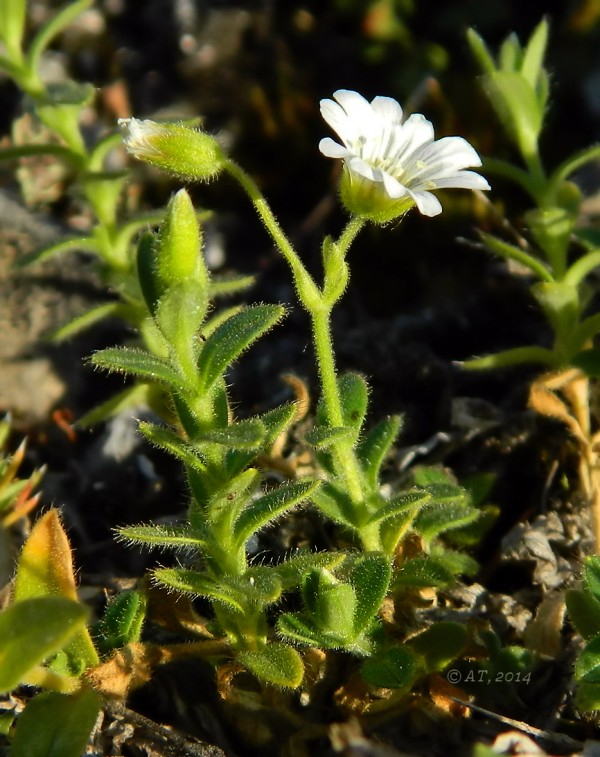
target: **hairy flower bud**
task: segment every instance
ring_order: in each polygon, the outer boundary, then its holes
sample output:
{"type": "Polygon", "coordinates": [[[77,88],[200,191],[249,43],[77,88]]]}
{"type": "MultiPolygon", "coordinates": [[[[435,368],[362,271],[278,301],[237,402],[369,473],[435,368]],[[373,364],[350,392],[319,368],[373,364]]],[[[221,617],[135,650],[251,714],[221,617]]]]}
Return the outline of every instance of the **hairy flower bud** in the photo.
{"type": "Polygon", "coordinates": [[[119,119],[119,124],[124,132],[124,140],[126,148],[133,156],[150,164],[186,179],[200,181],[208,180],[217,175],[224,165],[226,158],[217,140],[213,137],[197,129],[181,124],[163,124],[149,120],[129,119],[119,119]]]}

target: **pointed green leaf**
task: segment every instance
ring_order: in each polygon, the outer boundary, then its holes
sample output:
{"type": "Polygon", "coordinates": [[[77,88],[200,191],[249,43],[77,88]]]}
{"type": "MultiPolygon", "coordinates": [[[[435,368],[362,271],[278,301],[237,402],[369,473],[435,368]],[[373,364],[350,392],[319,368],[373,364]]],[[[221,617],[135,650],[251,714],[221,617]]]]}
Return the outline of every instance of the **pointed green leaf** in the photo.
{"type": "Polygon", "coordinates": [[[66,6],[52,17],[48,23],[40,30],[32,41],[27,53],[28,64],[31,70],[38,70],[41,56],[46,49],[51,43],[53,39],[57,36],[77,18],[81,13],[92,5],[93,0],[77,0],[66,6]]]}
{"type": "Polygon", "coordinates": [[[400,586],[429,587],[446,586],[451,585],[455,580],[453,574],[444,565],[439,562],[426,557],[420,557],[406,561],[394,578],[394,586],[400,586]]]}
{"type": "Polygon", "coordinates": [[[282,583],[283,591],[295,588],[300,585],[307,573],[320,568],[334,569],[344,561],[346,555],[342,552],[303,552],[288,558],[278,565],[266,568],[262,566],[252,568],[248,571],[248,575],[256,575],[265,570],[275,571],[282,583]]]}
{"type": "Polygon", "coordinates": [[[526,154],[532,154],[536,151],[538,137],[542,126],[543,112],[539,106],[535,91],[520,73],[508,71],[501,71],[484,77],[484,87],[505,129],[522,152],[526,154]]]}
{"type": "Polygon", "coordinates": [[[321,483],[314,480],[305,480],[280,485],[273,490],[247,504],[235,522],[233,530],[235,541],[240,545],[246,542],[250,536],[282,514],[310,497],[321,483]]]}
{"type": "Polygon", "coordinates": [[[584,563],[584,582],[585,588],[593,594],[596,598],[600,599],[600,556],[596,555],[590,555],[585,558],[584,563]]]}
{"type": "MultiPolygon", "coordinates": [[[[233,525],[246,506],[249,499],[259,487],[261,476],[259,471],[255,468],[248,468],[232,479],[214,493],[208,506],[208,521],[219,528],[223,528],[229,535],[233,530],[233,525]]],[[[207,515],[199,514],[203,526],[207,515]]]]}
{"type": "MultiPolygon", "coordinates": [[[[588,712],[600,709],[600,684],[579,682],[575,692],[575,705],[581,712],[588,712]]],[[[496,757],[497,753],[491,756],[496,757]]],[[[487,757],[487,755],[482,756],[487,757]]]]}
{"type": "Polygon", "coordinates": [[[202,597],[222,604],[242,614],[245,610],[244,604],[240,601],[239,592],[222,581],[217,582],[207,575],[193,570],[170,568],[160,568],[152,571],[153,580],[159,584],[173,590],[195,597],[202,597]]]}
{"type": "Polygon", "coordinates": [[[179,459],[187,466],[191,468],[202,472],[206,470],[206,465],[202,456],[193,446],[182,439],[178,434],[163,426],[146,422],[140,422],[138,426],[139,431],[154,445],[168,452],[179,459]]]}
{"type": "Polygon", "coordinates": [[[267,434],[265,440],[265,444],[273,444],[279,435],[288,429],[294,421],[296,416],[297,408],[295,403],[286,403],[277,407],[258,416],[260,421],[262,422],[267,430],[267,434]]]}
{"type": "Polygon", "coordinates": [[[357,454],[369,486],[374,489],[378,486],[381,467],[387,455],[401,430],[402,420],[400,416],[390,416],[376,425],[359,444],[357,454]]]}
{"type": "Polygon", "coordinates": [[[78,757],[85,752],[89,737],[96,722],[102,702],[99,694],[90,689],[84,689],[76,693],[68,695],[51,692],[40,693],[29,702],[17,721],[17,725],[10,748],[10,757],[78,757]]]}
{"type": "Polygon", "coordinates": [[[440,671],[460,655],[467,641],[468,634],[466,626],[459,623],[447,621],[441,621],[436,623],[419,635],[410,639],[407,643],[414,652],[424,658],[425,668],[428,673],[440,671]]]}
{"type": "Polygon", "coordinates": [[[600,636],[595,636],[586,646],[580,654],[575,665],[575,675],[577,680],[591,684],[600,684],[600,636]]]}
{"type": "Polygon", "coordinates": [[[117,539],[142,546],[172,549],[189,549],[202,550],[206,544],[204,538],[188,526],[168,526],[139,525],[122,527],[117,530],[117,539]]]}
{"type": "Polygon", "coordinates": [[[94,325],[107,318],[114,317],[120,317],[123,311],[122,304],[116,301],[103,304],[92,308],[63,326],[52,332],[49,337],[53,342],[60,343],[69,339],[79,334],[94,325]]]}
{"type": "Polygon", "coordinates": [[[496,69],[496,64],[483,39],[472,27],[467,30],[467,41],[471,49],[472,53],[480,67],[483,73],[492,74],[496,69]]]}
{"type": "Polygon", "coordinates": [[[339,440],[350,437],[354,430],[350,427],[335,427],[320,426],[312,428],[304,436],[305,442],[319,450],[329,448],[339,440]]]}
{"type": "Polygon", "coordinates": [[[101,654],[105,655],[115,649],[140,640],[143,622],[146,614],[147,600],[144,593],[136,590],[119,592],[108,602],[103,615],[96,625],[94,631],[94,638],[101,654]]]}
{"type": "Polygon", "coordinates": [[[566,605],[569,617],[571,622],[581,636],[588,641],[600,635],[600,601],[588,591],[575,590],[567,590],[565,595],[566,605]]]}
{"type": "Polygon", "coordinates": [[[227,583],[239,592],[239,596],[244,598],[248,602],[252,602],[261,607],[263,607],[278,601],[282,594],[282,583],[280,578],[274,569],[266,569],[262,571],[251,573],[247,572],[243,577],[229,577],[227,583]]]}
{"type": "Polygon", "coordinates": [[[504,72],[514,72],[520,69],[523,57],[523,52],[516,33],[510,33],[502,43],[499,52],[498,58],[499,68],[504,72]]]}
{"type": "Polygon", "coordinates": [[[276,628],[279,635],[293,642],[313,647],[325,646],[319,633],[301,617],[296,613],[283,613],[277,620],[276,628]]]}
{"type": "Polygon", "coordinates": [[[432,498],[430,493],[423,489],[414,488],[409,490],[401,492],[393,496],[385,505],[374,512],[371,518],[372,522],[384,521],[405,514],[412,520],[422,507],[430,503],[432,498]]]}
{"type": "Polygon", "coordinates": [[[0,613],[0,692],[9,691],[18,686],[30,670],[64,647],[74,635],[85,628],[88,611],[85,606],[75,601],[58,596],[45,596],[19,602],[0,613]]]}
{"type": "Polygon", "coordinates": [[[407,690],[411,688],[417,676],[417,661],[415,655],[407,645],[397,645],[389,648],[383,652],[364,661],[361,666],[361,674],[364,680],[372,686],[407,690]]]}
{"type": "Polygon", "coordinates": [[[254,285],[256,281],[256,277],[249,275],[222,275],[220,276],[215,276],[211,279],[210,288],[210,299],[229,296],[246,290],[254,285]]]}
{"type": "Polygon", "coordinates": [[[549,27],[545,17],[538,25],[531,36],[527,44],[524,54],[521,66],[521,72],[532,88],[536,89],[542,70],[547,44],[549,27]]]}
{"type": "Polygon", "coordinates": [[[354,589],[357,601],[354,616],[354,633],[357,635],[369,629],[387,593],[391,577],[391,567],[389,559],[381,553],[368,553],[356,561],[350,574],[349,579],[354,589]]]}
{"type": "Polygon", "coordinates": [[[285,312],[283,306],[275,305],[256,305],[244,309],[233,315],[226,321],[216,328],[214,332],[207,337],[200,354],[198,365],[199,381],[203,391],[207,391],[223,374],[230,365],[257,339],[272,328],[283,316],[285,312]]]}
{"type": "Polygon", "coordinates": [[[108,400],[93,408],[83,416],[76,423],[77,427],[85,429],[107,420],[126,409],[151,404],[150,400],[155,388],[153,385],[142,383],[137,383],[114,395],[108,400]]]}
{"type": "Polygon", "coordinates": [[[464,576],[473,577],[478,571],[480,566],[474,558],[464,552],[450,549],[443,547],[436,546],[431,549],[430,557],[441,564],[455,576],[464,576]]]}
{"type": "Polygon", "coordinates": [[[249,449],[254,450],[261,446],[266,435],[266,428],[260,419],[256,418],[251,418],[245,420],[232,423],[226,427],[209,429],[205,431],[198,437],[198,441],[206,441],[218,444],[234,449],[249,449]]]}
{"type": "Polygon", "coordinates": [[[27,266],[33,263],[40,262],[56,255],[72,251],[88,251],[98,254],[99,249],[97,241],[91,237],[83,237],[85,238],[66,239],[34,251],[19,258],[16,265],[20,268],[27,266]]]}
{"type": "Polygon", "coordinates": [[[109,348],[95,352],[90,361],[94,366],[111,371],[132,375],[164,384],[173,388],[184,389],[185,387],[182,377],[165,360],[144,351],[130,348],[109,348]]]}
{"type": "MultiPolygon", "coordinates": [[[[189,361],[190,365],[194,366],[199,341],[198,334],[208,308],[207,289],[202,287],[196,280],[192,279],[179,282],[169,287],[161,297],[156,305],[154,316],[156,324],[174,352],[184,365],[189,361]]],[[[195,367],[191,367],[190,372],[195,371],[195,367]]]]}
{"type": "Polygon", "coordinates": [[[351,502],[347,496],[327,482],[324,482],[312,495],[312,501],[324,515],[333,521],[349,527],[354,528],[354,524],[352,519],[353,507],[351,502]]]}
{"type": "Polygon", "coordinates": [[[298,652],[291,647],[280,642],[272,642],[258,651],[239,652],[237,659],[249,670],[261,680],[279,687],[295,689],[301,684],[304,673],[304,665],[298,652]]]}

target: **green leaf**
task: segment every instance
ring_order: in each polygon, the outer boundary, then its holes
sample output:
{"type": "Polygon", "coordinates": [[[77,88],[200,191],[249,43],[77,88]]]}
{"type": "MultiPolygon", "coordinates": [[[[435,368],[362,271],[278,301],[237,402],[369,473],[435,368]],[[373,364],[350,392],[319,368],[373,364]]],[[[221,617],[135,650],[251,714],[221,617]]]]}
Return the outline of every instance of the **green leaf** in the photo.
{"type": "Polygon", "coordinates": [[[472,577],[479,571],[479,565],[476,560],[466,553],[436,546],[430,551],[430,557],[441,564],[455,576],[465,576],[472,577]]]}
{"type": "Polygon", "coordinates": [[[277,407],[258,416],[259,420],[263,423],[267,431],[265,439],[265,444],[270,445],[274,443],[278,436],[289,428],[295,420],[297,408],[295,403],[286,403],[277,407]]]}
{"type": "Polygon", "coordinates": [[[364,378],[357,373],[348,372],[342,375],[338,380],[338,384],[344,421],[344,425],[353,428],[355,440],[357,439],[364,421],[368,405],[368,398],[369,388],[364,378]]]}
{"type": "Polygon", "coordinates": [[[578,681],[595,684],[600,684],[600,635],[591,640],[579,655],[575,665],[575,676],[578,681]]]}
{"type": "Polygon", "coordinates": [[[251,602],[261,607],[271,604],[278,601],[282,594],[282,582],[275,570],[268,568],[257,573],[252,573],[246,572],[242,577],[228,577],[227,584],[238,591],[245,604],[251,602]]]}
{"type": "Polygon", "coordinates": [[[347,495],[337,489],[328,482],[324,482],[312,495],[312,500],[322,513],[333,521],[352,528],[355,528],[352,518],[353,508],[352,504],[347,495]]]}
{"type": "Polygon", "coordinates": [[[211,442],[225,446],[231,449],[247,449],[254,450],[258,448],[263,444],[266,433],[266,428],[260,419],[256,418],[251,418],[245,420],[233,423],[226,427],[220,428],[207,429],[198,437],[198,441],[206,441],[211,442]]]}
{"type": "Polygon", "coordinates": [[[114,302],[104,303],[89,310],[74,319],[67,324],[51,332],[50,338],[53,342],[60,343],[74,337],[99,322],[107,318],[120,316],[123,310],[122,303],[114,302]]]}
{"type": "Polygon", "coordinates": [[[168,452],[177,458],[190,468],[202,472],[206,470],[206,465],[202,456],[193,446],[184,440],[176,433],[166,427],[146,422],[140,422],[138,426],[139,431],[153,444],[159,448],[168,452]]]}
{"type": "Polygon", "coordinates": [[[444,565],[427,557],[420,557],[407,560],[394,578],[394,585],[398,586],[431,587],[446,586],[454,583],[454,575],[444,565]]]}
{"type": "Polygon", "coordinates": [[[536,93],[529,83],[520,73],[509,71],[503,71],[484,76],[484,86],[495,110],[504,128],[524,155],[533,155],[537,147],[537,140],[541,130],[543,119],[543,111],[538,102],[536,93]]]}
{"type": "Polygon", "coordinates": [[[77,0],[67,5],[61,10],[40,30],[31,43],[27,53],[28,64],[31,70],[38,71],[41,56],[52,41],[57,36],[75,20],[81,13],[92,5],[93,0],[77,0]]]}
{"type": "Polygon", "coordinates": [[[213,299],[219,297],[224,297],[239,293],[244,291],[251,287],[255,284],[256,278],[251,275],[222,275],[214,276],[211,280],[209,294],[209,299],[213,299]]]}
{"type": "Polygon", "coordinates": [[[315,629],[310,625],[298,613],[284,613],[278,617],[276,625],[277,633],[284,638],[288,639],[293,642],[309,646],[326,646],[327,642],[323,643],[323,639],[315,629]]]}
{"type": "Polygon", "coordinates": [[[335,648],[344,647],[352,643],[358,634],[355,631],[355,614],[357,606],[357,597],[354,587],[348,583],[340,582],[325,569],[321,569],[312,572],[307,576],[302,588],[303,601],[311,616],[310,621],[315,628],[321,639],[321,644],[335,648]]]}
{"type": "Polygon", "coordinates": [[[21,256],[16,263],[17,267],[22,268],[34,263],[40,262],[56,255],[74,251],[85,251],[99,254],[99,249],[97,241],[91,237],[78,238],[62,240],[49,246],[44,247],[36,250],[31,253],[21,256]]]}
{"type": "Polygon", "coordinates": [[[411,688],[417,676],[417,662],[414,654],[408,646],[404,645],[391,647],[380,653],[364,661],[361,666],[361,674],[364,680],[371,685],[378,687],[407,690],[411,688]]]}
{"type": "Polygon", "coordinates": [[[179,282],[169,287],[157,303],[154,315],[156,324],[174,352],[181,364],[189,368],[190,377],[195,376],[195,361],[200,344],[198,334],[208,308],[207,289],[200,286],[196,280],[192,279],[179,282]]]}
{"type": "Polygon", "coordinates": [[[428,488],[432,495],[433,501],[422,508],[415,519],[413,526],[426,542],[430,542],[433,538],[446,531],[467,525],[479,517],[479,511],[465,504],[466,498],[464,491],[460,488],[455,486],[435,485],[428,488]]]}
{"type": "Polygon", "coordinates": [[[263,527],[288,510],[310,497],[321,483],[314,480],[305,480],[280,485],[268,493],[250,502],[241,513],[234,524],[233,533],[235,541],[241,546],[258,530],[263,527]]]}
{"type": "Polygon", "coordinates": [[[381,553],[368,553],[358,559],[353,566],[349,579],[356,595],[356,608],[354,614],[354,634],[358,635],[369,629],[387,593],[391,577],[391,567],[389,559],[381,553]]]}
{"type": "Polygon", "coordinates": [[[371,522],[378,522],[393,518],[400,515],[406,515],[412,520],[423,506],[431,502],[431,493],[423,489],[414,488],[409,490],[401,492],[395,495],[382,507],[376,510],[371,517],[371,522]]]}
{"type": "Polygon", "coordinates": [[[115,649],[140,640],[141,632],[146,613],[147,601],[145,594],[141,591],[133,590],[131,591],[124,591],[111,598],[106,607],[103,615],[96,625],[94,632],[94,637],[100,651],[104,655],[115,649]]]}
{"type": "MultiPolygon", "coordinates": [[[[600,377],[600,349],[596,348],[590,348],[580,352],[571,358],[570,363],[575,367],[581,369],[589,378],[596,378],[600,377]]],[[[597,331],[600,331],[600,323],[599,321],[597,331]]]]}
{"type": "Polygon", "coordinates": [[[585,558],[584,563],[584,582],[585,588],[593,594],[596,598],[600,599],[600,556],[596,555],[590,555],[585,558]]]}
{"type": "Polygon", "coordinates": [[[521,72],[532,88],[536,89],[542,70],[548,39],[548,21],[544,18],[538,25],[531,36],[525,49],[521,67],[521,72]]]}
{"type": "Polygon", "coordinates": [[[357,449],[357,454],[369,486],[374,489],[378,487],[381,467],[387,455],[399,434],[402,424],[401,416],[390,416],[377,424],[360,443],[357,449]]]}
{"type": "Polygon", "coordinates": [[[548,269],[546,264],[523,250],[500,239],[492,235],[484,233],[480,233],[481,240],[490,251],[505,259],[512,260],[526,267],[542,281],[551,282],[554,280],[552,274],[548,269]]]}
{"type": "Polygon", "coordinates": [[[505,38],[500,47],[498,58],[499,67],[502,71],[511,72],[517,71],[521,66],[523,55],[523,51],[516,33],[511,33],[505,38]]]}
{"type": "Polygon", "coordinates": [[[576,590],[567,590],[565,596],[567,609],[571,622],[579,633],[587,642],[596,636],[600,636],[600,601],[592,594],[588,591],[576,590]]]}
{"type": "Polygon", "coordinates": [[[496,69],[496,64],[483,39],[472,27],[467,30],[467,41],[471,49],[471,51],[483,73],[492,74],[496,69]]]}
{"type": "Polygon", "coordinates": [[[126,409],[142,405],[149,405],[151,396],[156,387],[145,383],[136,383],[111,397],[106,401],[95,407],[79,419],[76,423],[77,427],[85,429],[107,420],[126,409]]]}
{"type": "Polygon", "coordinates": [[[85,689],[74,694],[67,695],[54,692],[40,693],[29,702],[17,721],[17,725],[9,753],[10,757],[78,757],[85,752],[89,737],[96,722],[101,705],[100,695],[91,689],[85,689]]]}
{"type": "Polygon", "coordinates": [[[75,601],[58,596],[45,596],[19,602],[0,613],[0,692],[10,691],[22,681],[29,671],[60,650],[80,631],[84,630],[88,612],[85,606],[75,601]]]}
{"type": "Polygon", "coordinates": [[[339,566],[344,560],[346,556],[344,552],[321,552],[311,553],[303,552],[287,559],[278,565],[266,568],[261,566],[252,568],[248,571],[249,575],[254,575],[264,570],[275,571],[279,577],[282,583],[282,587],[283,591],[295,588],[301,584],[306,574],[313,570],[321,568],[333,569],[339,566]]]}
{"type": "Polygon", "coordinates": [[[354,430],[350,427],[337,427],[317,426],[308,431],[304,437],[306,443],[320,450],[329,448],[341,439],[349,438],[354,430]]]}
{"type": "Polygon", "coordinates": [[[91,359],[93,365],[110,371],[122,373],[161,383],[173,388],[184,389],[185,385],[182,377],[163,359],[141,350],[128,348],[109,348],[95,352],[91,359]]]}
{"type": "Polygon", "coordinates": [[[186,549],[202,550],[206,544],[203,537],[188,526],[168,526],[138,525],[136,526],[128,526],[117,529],[117,536],[119,540],[148,547],[155,547],[173,549],[186,549]]]}
{"type": "Polygon", "coordinates": [[[23,38],[25,29],[26,15],[26,0],[0,0],[0,38],[3,42],[11,58],[17,59],[21,56],[23,38]]]}
{"type": "Polygon", "coordinates": [[[245,604],[238,591],[234,589],[224,581],[217,582],[207,575],[193,570],[172,568],[160,568],[152,571],[152,577],[155,582],[170,589],[195,597],[203,597],[224,605],[240,613],[245,612],[245,604]]]}
{"type": "Polygon", "coordinates": [[[198,376],[200,386],[205,393],[219,379],[230,365],[257,339],[272,328],[283,316],[285,312],[283,306],[275,305],[258,305],[248,307],[233,315],[226,321],[216,328],[203,345],[199,358],[198,367],[198,376]]]}
{"type": "Polygon", "coordinates": [[[466,626],[455,622],[441,621],[436,623],[419,635],[410,639],[407,643],[415,653],[423,657],[427,673],[440,671],[460,655],[467,641],[468,636],[466,626]]]}
{"type": "Polygon", "coordinates": [[[240,652],[237,658],[246,668],[261,680],[279,687],[295,689],[301,684],[304,673],[304,665],[298,652],[289,646],[280,642],[271,642],[263,648],[257,651],[240,652]]]}

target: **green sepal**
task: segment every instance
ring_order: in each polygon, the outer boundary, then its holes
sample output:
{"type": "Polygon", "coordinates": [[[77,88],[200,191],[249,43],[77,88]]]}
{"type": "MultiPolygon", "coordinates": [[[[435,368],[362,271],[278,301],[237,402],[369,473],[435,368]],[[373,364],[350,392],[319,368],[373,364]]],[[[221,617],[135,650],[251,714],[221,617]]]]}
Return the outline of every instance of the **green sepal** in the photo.
{"type": "Polygon", "coordinates": [[[594,595],[587,591],[571,589],[565,593],[566,606],[570,620],[580,635],[587,641],[592,639],[597,636],[600,636],[600,601],[594,595]]]}
{"type": "Polygon", "coordinates": [[[141,235],[138,241],[136,254],[137,274],[140,287],[148,310],[151,314],[155,313],[162,289],[155,273],[157,252],[156,235],[150,232],[146,232],[141,235]]]}
{"type": "Polygon", "coordinates": [[[304,673],[304,665],[298,652],[291,647],[280,642],[272,642],[257,651],[246,651],[238,653],[237,660],[241,663],[261,681],[283,688],[295,689],[301,684],[304,673]]]}
{"type": "Polygon", "coordinates": [[[17,720],[17,724],[10,748],[10,757],[78,757],[85,753],[89,738],[97,719],[102,703],[100,695],[91,689],[84,689],[73,694],[66,695],[55,692],[43,692],[34,697],[27,705],[17,720]]]}
{"type": "Polygon", "coordinates": [[[313,428],[306,433],[304,437],[305,442],[318,450],[327,449],[332,446],[338,441],[350,437],[353,432],[352,427],[335,427],[319,426],[313,428]]]}
{"type": "Polygon", "coordinates": [[[427,557],[418,557],[406,561],[394,577],[394,586],[408,586],[424,588],[429,587],[442,587],[451,585],[455,582],[455,578],[450,570],[440,562],[427,557]]]}
{"type": "Polygon", "coordinates": [[[76,634],[85,629],[85,624],[89,613],[85,606],[75,601],[58,596],[46,596],[23,600],[10,606],[0,613],[0,677],[0,692],[10,691],[20,684],[30,670],[61,650],[76,634]]]}
{"type": "Polygon", "coordinates": [[[198,333],[203,322],[208,308],[207,290],[201,286],[194,280],[186,280],[169,287],[157,303],[154,316],[156,324],[173,351],[176,358],[188,371],[190,382],[195,378],[195,363],[201,342],[198,333]]]}
{"type": "MultiPolygon", "coordinates": [[[[533,32],[528,42],[523,55],[520,70],[523,76],[534,90],[538,89],[540,82],[540,78],[545,75],[543,65],[548,39],[548,24],[547,19],[543,18],[533,32]]],[[[540,101],[540,107],[545,107],[545,101],[540,101]]]]}
{"type": "Polygon", "coordinates": [[[164,384],[177,389],[186,389],[183,379],[179,373],[173,369],[167,361],[142,350],[129,348],[109,348],[95,352],[90,361],[94,366],[114,372],[122,373],[164,384]]]}
{"type": "Polygon", "coordinates": [[[256,532],[290,509],[309,498],[319,485],[319,481],[310,479],[280,485],[266,494],[248,503],[235,522],[233,529],[233,536],[236,543],[241,546],[256,532]]]}
{"type": "Polygon", "coordinates": [[[348,583],[338,581],[325,568],[311,572],[307,575],[302,588],[302,594],[305,606],[312,617],[312,623],[322,637],[328,639],[330,644],[335,647],[343,647],[352,642],[356,635],[354,631],[355,625],[355,616],[357,605],[357,597],[353,586],[348,583]]]}
{"type": "Polygon", "coordinates": [[[206,543],[204,535],[188,526],[135,525],[118,528],[116,532],[118,539],[133,544],[144,546],[180,550],[202,550],[206,543]]]}
{"type": "Polygon", "coordinates": [[[123,647],[130,643],[140,641],[141,632],[146,613],[147,601],[145,594],[137,590],[120,592],[110,599],[101,618],[96,625],[93,632],[94,641],[100,653],[105,656],[115,649],[123,647]]]}
{"type": "Polygon", "coordinates": [[[374,490],[378,487],[381,468],[384,461],[399,433],[402,425],[402,420],[400,416],[390,416],[377,424],[358,445],[357,454],[368,485],[374,490]]]}
{"type": "Polygon", "coordinates": [[[460,655],[467,641],[468,635],[466,626],[457,622],[441,621],[436,623],[419,635],[410,639],[407,643],[410,648],[423,659],[425,673],[439,672],[460,655]]]}
{"type": "Polygon", "coordinates": [[[205,392],[220,378],[228,367],[257,339],[272,328],[283,316],[285,311],[282,305],[256,305],[248,307],[233,315],[226,321],[217,327],[213,333],[208,336],[202,347],[198,361],[198,376],[200,391],[205,392]]]}
{"type": "Polygon", "coordinates": [[[580,653],[575,665],[575,676],[577,681],[593,684],[600,684],[600,634],[591,640],[580,653]]]}
{"type": "Polygon", "coordinates": [[[195,470],[202,471],[206,471],[206,464],[200,452],[192,445],[181,438],[178,434],[166,427],[148,422],[140,422],[138,426],[139,431],[155,446],[168,452],[180,460],[187,466],[195,470]]]}
{"type": "Polygon", "coordinates": [[[393,689],[410,690],[417,677],[418,671],[417,660],[415,655],[407,645],[399,645],[388,648],[365,660],[361,665],[361,675],[366,682],[373,686],[393,689]]]}

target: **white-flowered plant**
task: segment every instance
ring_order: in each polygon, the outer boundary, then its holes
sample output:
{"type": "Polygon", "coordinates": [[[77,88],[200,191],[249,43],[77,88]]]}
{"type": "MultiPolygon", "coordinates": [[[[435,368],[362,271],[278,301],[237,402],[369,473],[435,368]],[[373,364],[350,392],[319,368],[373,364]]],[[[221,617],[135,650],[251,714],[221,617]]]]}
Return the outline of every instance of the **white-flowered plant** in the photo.
{"type": "Polygon", "coordinates": [[[333,95],[334,100],[327,99],[321,100],[321,113],[326,121],[342,140],[342,146],[330,138],[323,138],[318,147],[325,156],[344,160],[344,170],[340,188],[343,203],[351,213],[382,223],[398,217],[414,206],[425,216],[435,216],[442,212],[441,203],[431,191],[448,188],[462,188],[476,190],[489,190],[489,185],[485,178],[467,168],[481,166],[481,160],[473,147],[463,137],[451,136],[435,140],[433,124],[421,114],[413,114],[404,120],[403,108],[393,98],[377,96],[370,103],[356,91],[338,90],[333,95]]]}
{"type": "MultiPolygon", "coordinates": [[[[442,206],[430,190],[449,187],[489,189],[484,178],[464,168],[481,164],[476,152],[462,137],[449,137],[434,142],[433,127],[423,116],[413,115],[403,124],[401,107],[392,98],[378,97],[370,104],[358,94],[343,90],[321,104],[325,119],[340,132],[346,148],[324,139],[320,151],[346,162],[341,194],[352,215],[339,239],[325,238],[322,247],[323,281],[313,278],[277,222],[254,181],[224,153],[214,138],[193,126],[128,119],[121,122],[126,147],[133,156],[189,180],[206,180],[222,172],[230,174],[249,196],[265,226],[291,268],[300,302],[311,318],[321,389],[313,426],[302,439],[313,452],[313,475],[265,491],[260,470],[252,465],[296,418],[292,408],[277,408],[257,418],[235,420],[225,374],[231,362],[283,316],[283,309],[268,305],[240,309],[215,326],[209,318],[210,277],[199,256],[199,234],[189,196],[181,191],[170,204],[159,236],[139,247],[138,273],[151,320],[164,341],[158,355],[129,350],[105,350],[93,356],[95,365],[145,378],[154,376],[169,390],[184,436],[142,423],[143,434],[185,462],[192,496],[187,527],[134,526],[121,529],[122,538],[141,544],[196,550],[202,554],[204,570],[159,569],[153,579],[166,587],[211,600],[218,625],[230,645],[229,655],[266,682],[296,688],[304,675],[296,645],[342,650],[370,659],[362,675],[373,684],[408,688],[427,666],[409,646],[388,644],[376,618],[385,596],[402,585],[438,586],[473,568],[473,561],[446,550],[437,540],[440,533],[474,523],[480,515],[463,490],[445,476],[415,480],[415,487],[384,496],[379,473],[400,429],[400,418],[390,416],[365,433],[369,389],[363,377],[355,373],[338,376],[331,334],[331,313],[349,283],[348,247],[369,219],[382,223],[416,206],[427,216],[439,213],[442,206]],[[252,566],[247,559],[247,542],[256,532],[305,498],[340,527],[357,550],[350,554],[331,552],[290,557],[278,566],[252,566]],[[281,613],[270,628],[268,613],[284,591],[296,588],[302,596],[302,610],[281,613]],[[418,532],[422,550],[417,556],[400,554],[401,544],[410,532],[418,532]]],[[[450,624],[448,655],[457,655],[464,642],[464,629],[450,624]]]]}

